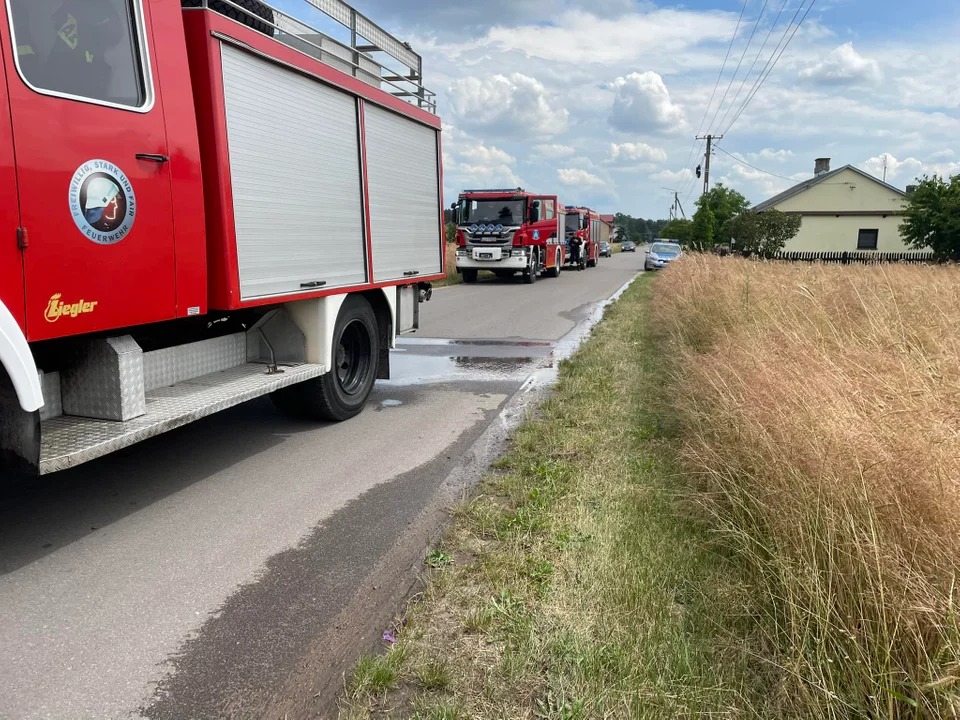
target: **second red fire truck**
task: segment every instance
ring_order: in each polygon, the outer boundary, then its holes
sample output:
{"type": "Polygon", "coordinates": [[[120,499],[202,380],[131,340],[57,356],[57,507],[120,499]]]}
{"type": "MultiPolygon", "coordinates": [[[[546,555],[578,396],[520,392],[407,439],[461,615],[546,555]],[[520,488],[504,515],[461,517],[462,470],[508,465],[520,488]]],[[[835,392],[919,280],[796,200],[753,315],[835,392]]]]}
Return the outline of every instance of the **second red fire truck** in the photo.
{"type": "Polygon", "coordinates": [[[457,269],[466,283],[476,282],[479,270],[490,270],[498,277],[505,278],[520,274],[524,282],[532,285],[541,274],[550,277],[558,277],[565,261],[565,247],[562,235],[565,222],[563,206],[559,204],[557,196],[533,194],[520,188],[510,189],[480,189],[463,191],[453,207],[457,226],[457,269]]]}

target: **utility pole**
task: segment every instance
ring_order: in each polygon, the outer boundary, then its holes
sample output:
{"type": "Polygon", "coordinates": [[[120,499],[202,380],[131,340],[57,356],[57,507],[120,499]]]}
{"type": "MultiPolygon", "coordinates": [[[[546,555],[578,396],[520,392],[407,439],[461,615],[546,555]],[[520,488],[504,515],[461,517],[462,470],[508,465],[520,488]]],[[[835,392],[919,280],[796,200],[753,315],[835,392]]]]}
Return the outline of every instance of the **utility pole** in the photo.
{"type": "Polygon", "coordinates": [[[686,219],[685,213],[679,200],[678,193],[675,192],[675,204],[678,209],[679,209],[683,219],[686,219]]]}
{"type": "Polygon", "coordinates": [[[678,190],[662,187],[661,189],[666,190],[674,194],[674,201],[670,207],[669,216],[671,220],[680,218],[681,216],[686,219],[685,213],[679,200],[679,195],[678,190]]]}
{"type": "Polygon", "coordinates": [[[706,150],[704,170],[704,186],[703,193],[706,194],[709,190],[710,165],[712,153],[712,144],[714,140],[719,140],[723,139],[723,135],[717,136],[708,134],[704,137],[697,137],[697,140],[706,140],[706,150]]]}
{"type": "Polygon", "coordinates": [[[883,182],[886,182],[887,171],[888,155],[885,153],[883,156],[883,182]]]}

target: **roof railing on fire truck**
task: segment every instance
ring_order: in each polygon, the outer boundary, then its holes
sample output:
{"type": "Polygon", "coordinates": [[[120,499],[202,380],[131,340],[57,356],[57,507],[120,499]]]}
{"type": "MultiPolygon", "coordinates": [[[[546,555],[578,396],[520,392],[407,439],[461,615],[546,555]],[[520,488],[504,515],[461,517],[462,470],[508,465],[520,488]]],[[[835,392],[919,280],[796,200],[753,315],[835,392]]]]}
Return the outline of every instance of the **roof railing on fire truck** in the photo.
{"type": "MultiPolygon", "coordinates": [[[[385,91],[428,112],[437,113],[436,94],[423,86],[422,57],[411,49],[409,44],[392,36],[342,0],[301,0],[312,9],[318,10],[350,31],[351,38],[350,45],[342,42],[266,2],[260,1],[274,13],[273,23],[257,16],[256,21],[270,28],[273,39],[336,68],[376,87],[389,86],[385,91]],[[384,64],[373,57],[372,53],[383,53],[399,63],[406,71],[399,71],[384,64]]],[[[249,15],[248,10],[233,0],[219,1],[249,15]]],[[[206,8],[209,0],[201,0],[201,6],[206,8]]]]}
{"type": "Polygon", "coordinates": [[[460,194],[479,193],[520,193],[525,192],[523,188],[517,187],[518,188],[494,189],[470,189],[462,190],[460,194]]]}

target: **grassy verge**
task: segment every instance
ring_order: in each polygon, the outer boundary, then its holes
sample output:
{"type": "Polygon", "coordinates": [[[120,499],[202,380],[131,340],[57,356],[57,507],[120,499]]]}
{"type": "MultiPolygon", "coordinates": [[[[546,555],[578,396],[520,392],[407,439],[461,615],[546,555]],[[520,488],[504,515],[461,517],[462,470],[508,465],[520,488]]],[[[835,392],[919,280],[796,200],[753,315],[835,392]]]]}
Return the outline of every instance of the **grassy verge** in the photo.
{"type": "Polygon", "coordinates": [[[754,664],[745,618],[749,617],[737,563],[712,549],[710,529],[696,520],[687,505],[687,482],[673,464],[676,443],[661,394],[665,370],[650,340],[646,322],[652,279],[644,276],[613,306],[588,343],[561,368],[559,383],[540,415],[517,430],[512,448],[477,495],[462,503],[444,545],[426,559],[433,569],[426,588],[409,609],[406,626],[386,654],[364,658],[348,681],[340,717],[499,718],[528,717],[565,719],[610,717],[677,718],[719,715],[754,717],[767,687],[767,673],[754,664]]]}

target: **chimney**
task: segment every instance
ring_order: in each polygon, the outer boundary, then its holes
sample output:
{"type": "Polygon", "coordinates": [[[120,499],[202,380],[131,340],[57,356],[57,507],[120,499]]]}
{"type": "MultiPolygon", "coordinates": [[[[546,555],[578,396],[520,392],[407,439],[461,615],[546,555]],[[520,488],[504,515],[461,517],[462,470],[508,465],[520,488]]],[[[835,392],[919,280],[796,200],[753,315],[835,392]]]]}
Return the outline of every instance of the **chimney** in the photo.
{"type": "Polygon", "coordinates": [[[830,172],[830,168],[831,158],[818,158],[815,162],[815,178],[830,172]]]}
{"type": "Polygon", "coordinates": [[[911,195],[915,193],[917,189],[917,185],[910,185],[906,186],[906,193],[907,195],[911,195]]]}

